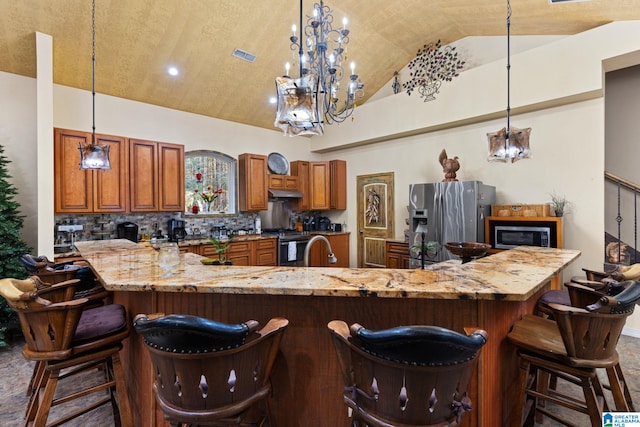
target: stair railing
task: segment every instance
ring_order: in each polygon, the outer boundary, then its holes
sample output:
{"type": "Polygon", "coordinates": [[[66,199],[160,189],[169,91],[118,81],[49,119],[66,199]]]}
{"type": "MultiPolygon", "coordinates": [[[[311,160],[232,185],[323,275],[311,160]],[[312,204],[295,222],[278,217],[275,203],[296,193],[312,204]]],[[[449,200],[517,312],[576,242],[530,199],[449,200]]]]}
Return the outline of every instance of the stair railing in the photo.
{"type": "MultiPolygon", "coordinates": [[[[634,247],[632,258],[630,263],[633,264],[637,262],[636,257],[638,244],[638,195],[640,192],[640,185],[634,183],[630,181],[606,171],[604,173],[606,179],[616,184],[617,188],[617,214],[616,218],[617,226],[617,241],[622,244],[621,226],[624,219],[622,215],[622,205],[621,207],[622,190],[631,191],[633,194],[633,208],[634,214],[633,219],[634,247]]],[[[618,260],[622,260],[621,253],[621,244],[618,244],[618,260]]]]}

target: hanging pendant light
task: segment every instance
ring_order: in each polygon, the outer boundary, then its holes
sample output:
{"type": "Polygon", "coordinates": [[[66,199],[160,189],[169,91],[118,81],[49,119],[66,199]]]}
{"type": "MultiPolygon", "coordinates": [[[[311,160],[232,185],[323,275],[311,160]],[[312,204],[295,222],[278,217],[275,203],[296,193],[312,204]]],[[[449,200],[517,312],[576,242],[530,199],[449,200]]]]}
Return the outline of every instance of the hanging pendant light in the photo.
{"type": "Polygon", "coordinates": [[[92,126],[92,134],[91,143],[79,143],[80,159],[80,169],[87,170],[110,170],[109,152],[110,146],[106,144],[96,144],[95,121],[95,0],[92,3],[92,117],[93,121],[92,126]]]}
{"type": "Polygon", "coordinates": [[[531,128],[520,129],[510,126],[510,24],[512,9],[511,10],[510,0],[507,0],[507,17],[506,21],[507,33],[507,106],[506,110],[507,118],[507,126],[496,132],[487,133],[489,144],[489,152],[488,161],[514,162],[521,159],[531,158],[529,143],[531,128]]]}

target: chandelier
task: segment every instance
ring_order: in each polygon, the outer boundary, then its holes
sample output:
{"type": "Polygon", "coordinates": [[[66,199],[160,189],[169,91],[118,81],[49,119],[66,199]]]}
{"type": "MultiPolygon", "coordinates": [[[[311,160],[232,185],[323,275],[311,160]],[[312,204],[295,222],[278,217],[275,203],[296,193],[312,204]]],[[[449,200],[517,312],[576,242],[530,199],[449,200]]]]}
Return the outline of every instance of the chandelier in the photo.
{"type": "Polygon", "coordinates": [[[529,139],[532,128],[519,129],[510,126],[510,71],[511,67],[510,62],[510,29],[512,9],[511,10],[510,0],[507,0],[507,16],[506,20],[507,36],[507,104],[506,112],[507,120],[506,126],[497,132],[487,133],[489,144],[489,152],[488,161],[513,162],[522,159],[530,158],[531,154],[529,144],[529,139]]]}
{"type": "Polygon", "coordinates": [[[91,143],[79,143],[80,159],[80,169],[99,170],[110,170],[109,152],[110,146],[106,144],[96,144],[95,121],[95,0],[92,3],[92,118],[93,118],[91,143]]]}
{"type": "Polygon", "coordinates": [[[350,32],[347,28],[347,18],[343,19],[341,28],[334,28],[333,11],[321,1],[314,4],[313,15],[307,15],[306,25],[303,26],[303,0],[300,1],[299,35],[296,35],[297,26],[293,24],[290,49],[298,52],[299,78],[289,77],[290,63],[286,63],[286,75],[276,78],[276,85],[278,96],[278,108],[274,125],[282,129],[285,135],[323,135],[323,124],[341,123],[351,116],[356,106],[356,100],[364,96],[364,86],[355,72],[355,63],[351,62],[347,71],[344,65],[348,60],[347,49],[350,32]]]}

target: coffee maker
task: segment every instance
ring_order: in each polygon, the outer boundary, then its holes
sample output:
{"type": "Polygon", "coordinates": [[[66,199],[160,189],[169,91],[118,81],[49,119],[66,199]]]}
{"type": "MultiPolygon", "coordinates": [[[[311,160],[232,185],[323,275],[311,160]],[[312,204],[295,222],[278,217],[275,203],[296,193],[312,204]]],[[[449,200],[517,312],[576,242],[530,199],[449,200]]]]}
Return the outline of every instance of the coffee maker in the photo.
{"type": "Polygon", "coordinates": [[[186,238],[185,221],[177,219],[170,219],[168,225],[168,237],[171,242],[178,242],[183,240],[186,238]]]}
{"type": "Polygon", "coordinates": [[[119,239],[124,238],[134,242],[138,242],[138,228],[137,224],[130,222],[125,222],[117,224],[117,236],[119,239]]]}

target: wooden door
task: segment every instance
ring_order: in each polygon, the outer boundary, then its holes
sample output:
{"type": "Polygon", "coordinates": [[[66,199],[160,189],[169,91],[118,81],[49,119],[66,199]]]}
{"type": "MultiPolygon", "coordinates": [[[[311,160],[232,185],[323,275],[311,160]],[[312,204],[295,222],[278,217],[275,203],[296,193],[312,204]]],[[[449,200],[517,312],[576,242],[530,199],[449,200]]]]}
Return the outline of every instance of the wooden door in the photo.
{"type": "Polygon", "coordinates": [[[385,244],[387,239],[393,238],[394,234],[394,172],[357,176],[357,223],[359,232],[358,239],[358,267],[386,267],[385,244]]]}
{"type": "Polygon", "coordinates": [[[129,139],[130,148],[130,207],[132,212],[149,212],[158,211],[159,204],[158,189],[158,142],[129,139]]]}
{"type": "Polygon", "coordinates": [[[97,171],[93,171],[93,181],[94,185],[93,196],[93,212],[126,212],[128,209],[128,173],[129,169],[128,160],[128,145],[127,141],[124,137],[120,137],[103,135],[96,135],[96,144],[109,145],[109,158],[111,166],[111,170],[97,171]]]}
{"type": "Polygon", "coordinates": [[[309,182],[310,192],[310,210],[326,210],[330,208],[330,196],[329,192],[330,186],[330,177],[329,162],[310,162],[309,182]]]}
{"type": "Polygon", "coordinates": [[[164,143],[158,144],[159,163],[158,167],[159,175],[159,211],[183,212],[185,208],[185,185],[184,170],[185,166],[184,149],[183,145],[164,143]]]}

